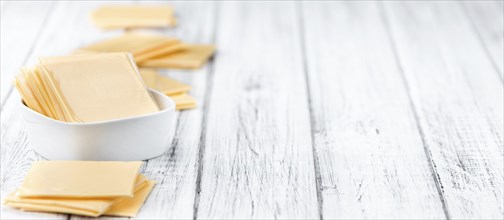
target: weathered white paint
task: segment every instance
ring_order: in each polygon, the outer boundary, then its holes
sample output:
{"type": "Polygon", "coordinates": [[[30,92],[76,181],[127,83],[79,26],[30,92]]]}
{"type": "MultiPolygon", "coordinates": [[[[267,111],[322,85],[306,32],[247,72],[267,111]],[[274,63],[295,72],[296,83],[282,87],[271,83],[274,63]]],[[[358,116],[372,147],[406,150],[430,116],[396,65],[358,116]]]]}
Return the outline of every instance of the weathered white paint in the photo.
{"type": "MultiPolygon", "coordinates": [[[[206,83],[211,74],[211,64],[199,70],[174,70],[164,71],[164,75],[175,78],[192,86],[191,95],[196,98],[198,105],[196,109],[181,111],[178,118],[177,128],[173,143],[169,145],[166,153],[162,156],[148,161],[143,172],[147,176],[156,180],[157,184],[141,211],[137,217],[147,219],[193,219],[198,165],[198,155],[202,130],[202,123],[205,106],[206,83]]],[[[175,2],[171,4],[177,13],[177,28],[162,31],[167,35],[177,37],[186,42],[197,43],[213,43],[214,37],[214,26],[216,5],[211,2],[200,3],[194,2],[175,2]]]]}
{"type": "Polygon", "coordinates": [[[504,5],[502,1],[467,1],[462,3],[468,13],[473,26],[479,34],[479,36],[494,64],[504,79],[504,5]]]}
{"type": "Polygon", "coordinates": [[[308,77],[312,112],[315,147],[320,167],[323,202],[323,217],[329,219],[341,218],[345,219],[380,218],[392,219],[419,218],[441,219],[445,217],[442,205],[423,146],[405,87],[384,24],[377,2],[323,2],[306,2],[302,5],[308,77]]]}
{"type": "MultiPolygon", "coordinates": [[[[446,218],[445,213],[452,218],[503,218],[503,86],[498,71],[502,71],[502,54],[501,11],[495,9],[491,3],[443,3],[435,2],[413,3],[350,3],[234,2],[173,2],[179,22],[178,28],[155,31],[195,43],[212,43],[215,37],[218,48],[216,63],[195,71],[169,70],[162,73],[193,85],[192,95],[200,102],[200,108],[180,113],[174,142],[168,146],[165,155],[147,162],[142,172],[159,182],[137,217],[144,219],[235,218],[399,218],[446,218]]],[[[92,25],[88,18],[88,12],[104,2],[79,2],[38,3],[37,10],[24,2],[2,2],[2,70],[1,87],[3,100],[15,70],[24,64],[33,64],[38,56],[65,54],[80,46],[121,33],[121,31],[101,31],[92,25]],[[20,15],[19,25],[8,23],[20,15]],[[22,8],[32,16],[25,16],[16,7],[22,8]]],[[[44,159],[31,151],[18,110],[19,96],[14,91],[5,102],[1,113],[1,198],[19,186],[32,161],[44,159]]],[[[1,206],[1,219],[83,219],[77,216],[24,212],[1,206]]],[[[108,2],[105,4],[124,4],[124,2],[108,2]]],[[[166,4],[155,1],[145,4],[166,4]]],[[[100,219],[124,219],[104,217],[100,219]]]]}
{"type": "Polygon", "coordinates": [[[456,2],[417,2],[408,4],[396,2],[386,4],[388,19],[399,59],[404,73],[426,146],[440,186],[443,190],[443,195],[449,215],[455,219],[480,218],[491,219],[502,219],[504,214],[503,183],[504,156],[503,151],[503,106],[504,94],[503,85],[475,32],[471,29],[469,21],[463,17],[466,15],[456,2]]]}
{"type": "Polygon", "coordinates": [[[215,218],[247,219],[252,218],[295,218],[312,219],[319,218],[310,132],[310,123],[299,32],[298,17],[293,2],[221,2],[216,32],[219,51],[216,58],[205,128],[201,177],[201,191],[198,198],[197,217],[202,219],[215,218]]]}
{"type": "Polygon", "coordinates": [[[11,85],[13,77],[17,71],[25,62],[27,58],[31,53],[33,47],[37,41],[40,33],[45,32],[44,28],[50,10],[53,3],[40,1],[6,2],[2,1],[2,11],[0,21],[0,40],[1,49],[0,92],[1,104],[3,105],[5,100],[12,89],[11,85]],[[28,14],[31,16],[26,16],[28,14]]]}

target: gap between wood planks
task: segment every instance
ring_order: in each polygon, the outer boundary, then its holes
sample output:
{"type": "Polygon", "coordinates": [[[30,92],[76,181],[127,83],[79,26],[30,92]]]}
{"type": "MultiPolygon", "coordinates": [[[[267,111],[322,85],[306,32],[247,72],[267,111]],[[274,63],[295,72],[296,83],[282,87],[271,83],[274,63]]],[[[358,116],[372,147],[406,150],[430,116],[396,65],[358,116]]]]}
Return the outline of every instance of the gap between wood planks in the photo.
{"type": "Polygon", "coordinates": [[[394,38],[393,43],[405,81],[409,88],[408,92],[417,116],[416,120],[424,134],[422,138],[426,146],[430,164],[435,173],[444,198],[445,208],[449,214],[446,218],[491,218],[502,217],[502,149],[502,105],[502,82],[496,82],[500,77],[494,75],[495,69],[474,33],[461,8],[453,2],[440,2],[435,4],[413,3],[409,4],[397,3],[383,4],[389,18],[388,34],[394,38]],[[411,8],[415,8],[415,14],[407,13],[411,8]],[[429,59],[422,59],[422,55],[429,55],[429,59]],[[457,86],[443,86],[450,82],[457,86]],[[422,31],[417,38],[415,31],[422,31]],[[430,36],[427,32],[434,32],[430,36]]]}
{"type": "MultiPolygon", "coordinates": [[[[206,132],[207,122],[208,109],[208,105],[211,95],[213,87],[213,78],[215,69],[214,61],[208,63],[208,69],[209,67],[208,75],[206,79],[206,88],[204,97],[203,114],[201,132],[198,150],[197,164],[198,164],[196,180],[195,195],[193,206],[193,219],[197,219],[200,198],[203,163],[205,151],[206,132]]],[[[215,46],[217,37],[217,33],[216,29],[220,19],[219,13],[220,9],[220,2],[216,2],[214,8],[214,29],[212,42],[215,46]]]]}
{"type": "Polygon", "coordinates": [[[423,147],[430,169],[433,181],[434,181],[442,204],[443,211],[447,219],[451,219],[447,208],[446,203],[442,189],[443,187],[435,173],[434,163],[432,159],[430,151],[426,143],[425,134],[422,127],[420,126],[418,113],[412,100],[410,86],[407,81],[405,77],[405,73],[403,67],[399,58],[399,54],[397,48],[394,37],[392,34],[388,16],[384,6],[385,2],[380,2],[378,3],[382,21],[386,30],[387,36],[389,39],[393,55],[400,73],[400,77],[407,92],[407,95],[410,107],[413,113],[415,121],[415,124],[419,132],[422,142],[423,147]]]}
{"type": "Polygon", "coordinates": [[[302,2],[296,2],[296,11],[298,19],[297,20],[299,28],[300,41],[300,45],[302,56],[303,64],[303,69],[305,80],[305,85],[307,93],[307,100],[309,111],[311,138],[313,160],[314,164],[315,182],[317,196],[318,210],[320,219],[323,219],[323,207],[322,184],[322,178],[320,172],[320,167],[318,155],[316,151],[315,134],[315,119],[311,97],[312,97],[309,78],[308,73],[308,65],[307,61],[306,48],[305,29],[303,21],[304,17],[305,17],[301,6],[302,2]]]}

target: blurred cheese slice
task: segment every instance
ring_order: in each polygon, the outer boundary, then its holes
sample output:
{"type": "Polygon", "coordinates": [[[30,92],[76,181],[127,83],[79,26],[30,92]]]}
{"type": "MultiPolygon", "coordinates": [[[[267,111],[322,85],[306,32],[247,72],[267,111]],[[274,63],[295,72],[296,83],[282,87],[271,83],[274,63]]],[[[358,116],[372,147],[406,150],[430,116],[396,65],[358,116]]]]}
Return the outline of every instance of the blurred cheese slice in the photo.
{"type": "Polygon", "coordinates": [[[147,90],[137,71],[135,64],[126,53],[101,53],[97,54],[76,55],[61,57],[55,57],[41,58],[40,61],[42,70],[37,72],[44,72],[41,77],[52,91],[47,94],[56,96],[52,104],[60,104],[55,106],[57,114],[60,108],[63,115],[70,115],[75,121],[84,122],[93,122],[123,118],[156,112],[159,108],[147,90]]]}
{"type": "Polygon", "coordinates": [[[40,197],[63,198],[102,198],[125,197],[133,197],[135,184],[140,167],[143,162],[122,162],[100,161],[41,161],[34,162],[22,185],[18,190],[17,196],[22,197],[40,197]]]}
{"type": "Polygon", "coordinates": [[[188,92],[192,87],[183,83],[163,76],[159,74],[156,70],[152,69],[141,68],[139,71],[141,76],[148,87],[159,91],[167,95],[171,95],[183,93],[188,92]]]}
{"type": "Polygon", "coordinates": [[[121,5],[115,6],[102,6],[91,13],[91,19],[96,25],[104,29],[130,28],[149,27],[164,27],[175,26],[176,20],[174,17],[172,8],[168,6],[145,6],[133,5],[129,6],[121,5]]]}
{"type": "Polygon", "coordinates": [[[91,52],[128,52],[132,54],[136,62],[140,62],[166,54],[168,54],[179,51],[187,47],[181,43],[178,39],[163,36],[134,33],[128,33],[118,37],[98,42],[88,46],[79,49],[76,53],[91,52]]]}
{"type": "Polygon", "coordinates": [[[187,45],[183,50],[157,57],[149,59],[142,61],[137,61],[138,66],[143,67],[149,67],[170,68],[191,69],[200,68],[213,54],[216,48],[212,45],[187,45]]]}
{"type": "Polygon", "coordinates": [[[169,96],[176,104],[176,109],[179,110],[189,109],[193,108],[197,106],[196,101],[194,98],[186,93],[182,93],[182,94],[171,95],[169,96]]]}
{"type": "Polygon", "coordinates": [[[155,185],[155,181],[147,180],[145,186],[135,192],[135,196],[132,198],[127,198],[113,205],[110,209],[106,211],[104,215],[120,216],[127,217],[135,217],[139,211],[143,204],[155,185]]]}
{"type": "MultiPolygon", "coordinates": [[[[112,207],[117,207],[117,205],[125,203],[126,201],[137,200],[146,197],[144,188],[148,188],[147,185],[151,185],[151,183],[147,182],[147,178],[142,175],[138,175],[135,184],[135,192],[133,198],[125,198],[121,197],[111,198],[89,198],[85,199],[65,198],[41,198],[37,197],[23,198],[14,193],[6,197],[4,201],[6,205],[30,211],[34,211],[57,212],[62,213],[83,215],[96,217],[101,215],[107,211],[112,207]],[[143,190],[142,193],[139,191],[143,190]]],[[[131,207],[127,207],[119,210],[129,211],[131,207]]]]}
{"type": "Polygon", "coordinates": [[[190,86],[172,79],[163,76],[159,74],[156,70],[152,69],[144,68],[140,68],[139,71],[143,79],[147,86],[158,91],[162,92],[167,95],[175,102],[177,110],[191,109],[197,106],[195,99],[186,93],[192,88],[190,86]]]}

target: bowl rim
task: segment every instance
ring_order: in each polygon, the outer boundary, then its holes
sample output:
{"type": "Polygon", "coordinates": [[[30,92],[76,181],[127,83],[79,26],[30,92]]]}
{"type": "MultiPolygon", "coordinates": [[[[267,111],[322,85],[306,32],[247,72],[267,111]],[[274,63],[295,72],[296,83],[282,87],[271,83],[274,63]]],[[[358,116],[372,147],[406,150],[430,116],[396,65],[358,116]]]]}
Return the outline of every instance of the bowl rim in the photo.
{"type": "MultiPolygon", "coordinates": [[[[176,105],[174,101],[168,96],[154,89],[148,88],[149,92],[157,95],[167,100],[170,104],[170,106],[157,112],[146,114],[117,119],[108,120],[102,121],[92,122],[76,123],[60,121],[49,117],[40,113],[35,111],[27,106],[25,104],[21,97],[21,104],[22,108],[31,113],[37,116],[55,123],[72,126],[79,126],[96,125],[109,124],[128,121],[135,120],[142,118],[155,116],[158,115],[163,114],[170,111],[175,110],[176,105]]],[[[155,99],[154,101],[159,105],[155,99]]]]}

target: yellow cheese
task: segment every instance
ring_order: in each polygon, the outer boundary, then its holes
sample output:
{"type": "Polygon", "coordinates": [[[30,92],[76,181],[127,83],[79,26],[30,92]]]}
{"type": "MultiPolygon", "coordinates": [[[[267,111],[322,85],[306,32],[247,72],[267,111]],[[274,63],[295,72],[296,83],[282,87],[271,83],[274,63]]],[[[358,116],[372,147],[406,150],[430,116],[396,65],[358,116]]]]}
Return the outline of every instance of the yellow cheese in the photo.
{"type": "Polygon", "coordinates": [[[45,115],[46,113],[42,108],[38,101],[36,97],[29,88],[26,87],[28,83],[24,82],[23,83],[24,79],[19,79],[16,75],[16,78],[14,82],[14,84],[16,88],[20,93],[22,97],[27,97],[23,99],[23,100],[26,105],[30,107],[35,111],[37,112],[45,115]]]}
{"type": "Polygon", "coordinates": [[[133,197],[135,181],[142,162],[119,162],[77,161],[41,161],[34,162],[23,183],[19,189],[17,195],[21,197],[41,197],[64,198],[101,198],[124,197],[133,197]]]}
{"type": "Polygon", "coordinates": [[[212,45],[187,45],[185,49],[176,53],[172,53],[150,59],[143,61],[137,61],[140,67],[153,67],[170,68],[193,69],[201,67],[212,55],[216,48],[212,45]]]}
{"type": "Polygon", "coordinates": [[[150,27],[160,27],[175,26],[176,21],[173,15],[173,9],[168,6],[137,6],[102,6],[91,13],[91,18],[96,25],[104,29],[125,28],[150,27]]]}
{"type": "MultiPolygon", "coordinates": [[[[17,202],[12,202],[6,203],[6,205],[26,211],[45,212],[52,212],[59,213],[74,214],[95,217],[102,215],[125,216],[133,217],[137,214],[146,198],[152,189],[154,182],[152,181],[145,181],[142,185],[135,193],[134,198],[127,198],[117,204],[119,205],[108,207],[110,208],[114,207],[113,209],[105,212],[69,207],[65,205],[54,205],[40,204],[17,202]]],[[[81,203],[86,200],[80,200],[81,203]]]]}
{"type": "Polygon", "coordinates": [[[65,115],[71,114],[75,120],[82,122],[92,122],[116,119],[151,113],[159,110],[155,102],[146,89],[132,61],[126,53],[101,53],[99,54],[87,54],[62,57],[57,57],[41,58],[40,62],[47,71],[44,75],[47,79],[48,83],[52,91],[48,94],[55,94],[59,105],[60,105],[65,115]]]}
{"type": "Polygon", "coordinates": [[[191,104],[186,104],[178,105],[176,106],[176,110],[184,110],[191,109],[197,107],[197,104],[195,103],[189,103],[191,104]]]}
{"type": "Polygon", "coordinates": [[[179,110],[188,109],[196,107],[196,100],[192,97],[186,93],[182,93],[182,94],[171,95],[169,96],[176,104],[176,109],[179,110]]]}
{"type": "Polygon", "coordinates": [[[48,75],[50,73],[45,67],[41,66],[36,66],[36,68],[34,71],[36,77],[40,79],[42,86],[39,88],[43,88],[43,93],[44,91],[49,98],[48,104],[49,102],[50,107],[53,112],[55,117],[60,120],[70,122],[78,122],[80,121],[69,108],[64,102],[61,94],[57,93],[55,86],[60,82],[53,82],[48,75]]]}
{"type": "Polygon", "coordinates": [[[95,217],[99,216],[99,214],[95,212],[86,210],[74,209],[69,208],[60,206],[40,205],[27,203],[11,202],[6,204],[6,205],[26,211],[47,212],[61,213],[74,214],[86,216],[90,216],[95,217]]]}
{"type": "Polygon", "coordinates": [[[168,54],[170,54],[181,51],[185,49],[186,49],[186,45],[185,45],[178,42],[158,47],[142,54],[140,54],[134,57],[135,62],[140,62],[153,58],[161,56],[168,54]]]}
{"type": "Polygon", "coordinates": [[[115,204],[108,210],[105,213],[105,215],[119,216],[130,217],[135,217],[139,211],[143,204],[155,185],[155,181],[147,180],[145,186],[135,192],[135,196],[132,198],[127,198],[122,201],[115,204]]]}
{"type": "Polygon", "coordinates": [[[37,71],[37,68],[24,68],[26,69],[21,71],[26,81],[26,84],[35,96],[38,101],[39,105],[45,110],[46,114],[50,115],[50,117],[57,118],[55,106],[52,102],[47,91],[47,89],[43,83],[37,71]]]}
{"type": "Polygon", "coordinates": [[[139,74],[136,66],[130,55],[126,53],[89,53],[59,57],[48,57],[39,59],[39,64],[32,68],[22,68],[20,72],[16,77],[14,84],[22,96],[26,105],[34,110],[57,120],[69,122],[92,122],[110,120],[152,113],[160,110],[151,96],[139,74]]]}
{"type": "Polygon", "coordinates": [[[110,39],[98,42],[80,49],[76,52],[128,52],[132,54],[136,62],[139,62],[166,54],[169,54],[183,49],[186,47],[177,39],[158,35],[154,35],[134,33],[129,33],[110,39]]]}
{"type": "Polygon", "coordinates": [[[19,196],[14,193],[6,197],[4,201],[6,205],[32,211],[38,211],[55,212],[93,216],[95,217],[101,215],[111,208],[113,205],[132,200],[142,194],[138,194],[141,189],[148,185],[147,178],[142,175],[138,175],[135,184],[135,196],[132,198],[125,198],[121,197],[115,198],[89,198],[85,199],[65,198],[40,198],[36,197],[24,198],[19,196]]]}
{"type": "Polygon", "coordinates": [[[173,95],[188,92],[191,88],[191,86],[169,78],[163,76],[159,74],[156,70],[150,69],[141,68],[139,70],[140,74],[144,81],[147,86],[151,88],[159,91],[167,95],[173,95]]]}

